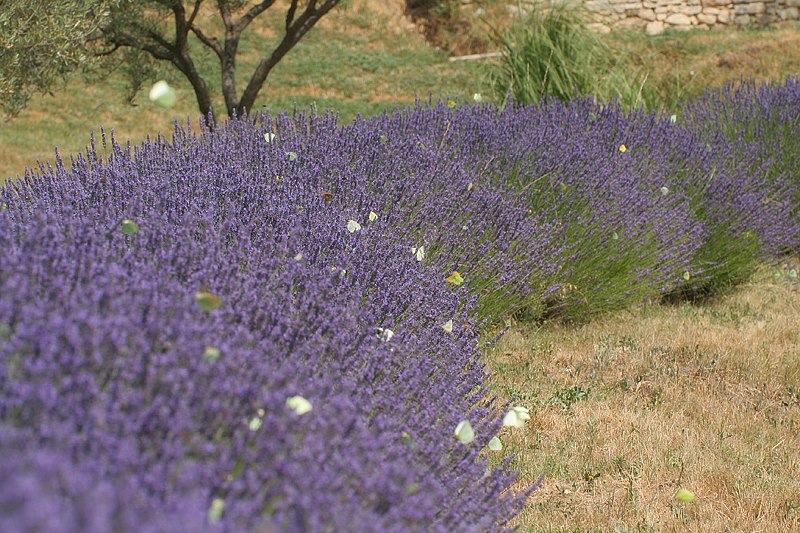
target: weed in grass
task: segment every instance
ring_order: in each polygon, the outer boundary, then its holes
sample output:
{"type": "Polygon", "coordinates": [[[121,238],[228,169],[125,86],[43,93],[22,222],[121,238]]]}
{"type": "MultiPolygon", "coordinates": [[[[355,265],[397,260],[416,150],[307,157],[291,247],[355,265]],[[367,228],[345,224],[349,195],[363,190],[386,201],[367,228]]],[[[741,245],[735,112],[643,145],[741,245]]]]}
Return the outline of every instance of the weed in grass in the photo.
{"type": "Polygon", "coordinates": [[[611,363],[615,357],[626,357],[628,353],[638,349],[638,342],[635,338],[625,335],[617,337],[613,335],[602,335],[599,339],[594,351],[594,361],[597,366],[602,366],[611,363]]]}
{"type": "Polygon", "coordinates": [[[797,515],[800,510],[800,500],[787,500],[785,503],[785,518],[787,522],[792,519],[796,519],[797,515]]]}
{"type": "Polygon", "coordinates": [[[782,404],[787,407],[791,405],[800,405],[800,387],[793,386],[789,386],[786,392],[782,401],[782,404]]]}
{"type": "Polygon", "coordinates": [[[613,528],[614,533],[654,533],[660,529],[657,529],[655,524],[652,524],[646,521],[642,521],[630,527],[621,525],[617,525],[613,528]]]}
{"type": "Polygon", "coordinates": [[[552,396],[548,399],[548,404],[561,406],[562,410],[565,412],[569,412],[575,403],[586,400],[589,396],[591,386],[586,388],[578,385],[570,387],[564,387],[555,391],[552,396]]]}

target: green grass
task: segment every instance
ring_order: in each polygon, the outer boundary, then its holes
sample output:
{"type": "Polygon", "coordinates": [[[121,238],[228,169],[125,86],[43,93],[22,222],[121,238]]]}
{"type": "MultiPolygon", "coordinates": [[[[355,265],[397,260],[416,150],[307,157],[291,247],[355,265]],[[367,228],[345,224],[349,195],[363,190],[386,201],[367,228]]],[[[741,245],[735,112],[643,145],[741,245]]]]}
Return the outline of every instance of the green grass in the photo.
{"type": "Polygon", "coordinates": [[[793,48],[798,42],[798,23],[787,24],[781,28],[750,28],[737,31],[685,31],[669,30],[655,37],[628,30],[601,35],[589,30],[584,21],[592,20],[590,14],[562,4],[551,10],[535,10],[524,19],[496,33],[500,47],[507,56],[491,70],[495,98],[502,101],[510,91],[516,100],[533,104],[548,96],[567,101],[576,95],[591,95],[602,101],[617,100],[625,107],[643,107],[647,109],[673,111],[682,100],[701,95],[710,87],[741,78],[780,79],[799,70],[800,56],[793,48]]]}

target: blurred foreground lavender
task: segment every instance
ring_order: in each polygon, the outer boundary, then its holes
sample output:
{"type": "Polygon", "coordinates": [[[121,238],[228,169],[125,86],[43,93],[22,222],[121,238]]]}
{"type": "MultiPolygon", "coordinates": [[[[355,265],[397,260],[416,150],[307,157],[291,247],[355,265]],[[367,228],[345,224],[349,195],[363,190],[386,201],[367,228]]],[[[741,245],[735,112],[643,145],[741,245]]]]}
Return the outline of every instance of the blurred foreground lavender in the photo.
{"type": "MultiPolygon", "coordinates": [[[[0,194],[0,447],[4,451],[0,466],[0,529],[24,531],[487,531],[502,530],[528,496],[509,491],[516,474],[489,457],[486,445],[500,430],[503,412],[487,391],[478,343],[480,328],[511,313],[574,318],[647,299],[714,292],[741,280],[761,261],[798,248],[797,179],[788,169],[764,171],[774,163],[756,137],[738,139],[701,125],[694,110],[686,121],[577,101],[522,108],[418,106],[340,128],[332,116],[261,117],[234,121],[199,137],[177,127],[171,142],[160,138],[135,147],[103,142],[106,159],[93,150],[8,186],[0,194]],[[461,420],[470,420],[475,440],[464,445],[452,432],[461,420]]],[[[800,82],[794,80],[756,92],[736,105],[754,105],[764,91],[789,91],[797,105],[800,82]]]]}

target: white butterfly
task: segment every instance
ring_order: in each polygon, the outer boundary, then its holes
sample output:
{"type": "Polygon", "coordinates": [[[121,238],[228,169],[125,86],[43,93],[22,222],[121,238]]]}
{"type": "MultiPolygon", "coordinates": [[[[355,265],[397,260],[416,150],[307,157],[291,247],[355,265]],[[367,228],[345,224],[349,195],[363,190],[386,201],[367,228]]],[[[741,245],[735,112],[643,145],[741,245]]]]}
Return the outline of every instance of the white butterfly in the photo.
{"type": "Polygon", "coordinates": [[[469,421],[467,420],[463,420],[457,424],[454,434],[463,444],[470,444],[474,439],[474,431],[469,421]]]}
{"type": "Polygon", "coordinates": [[[527,408],[522,406],[515,406],[506,414],[503,420],[503,425],[520,428],[525,426],[526,423],[530,418],[529,412],[527,408]]]}

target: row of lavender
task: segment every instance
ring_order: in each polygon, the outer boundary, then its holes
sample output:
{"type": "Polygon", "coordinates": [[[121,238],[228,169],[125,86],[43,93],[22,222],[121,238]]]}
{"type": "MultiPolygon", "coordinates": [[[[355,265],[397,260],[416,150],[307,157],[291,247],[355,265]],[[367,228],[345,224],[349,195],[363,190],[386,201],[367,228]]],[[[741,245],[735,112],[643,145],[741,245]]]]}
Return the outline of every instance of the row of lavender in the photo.
{"type": "MultiPolygon", "coordinates": [[[[740,278],[758,259],[797,248],[796,177],[764,168],[771,163],[758,143],[733,142],[694,123],[578,102],[499,110],[489,106],[420,106],[340,128],[332,116],[235,120],[199,137],[177,127],[171,143],[159,138],[134,148],[111,143],[105,160],[93,150],[6,187],[0,195],[0,450],[0,529],[24,531],[501,531],[527,496],[508,490],[516,477],[486,447],[502,429],[501,408],[486,390],[478,343],[481,326],[508,313],[579,315],[678,292],[711,290],[740,278]]],[[[799,91],[792,80],[773,91],[799,91]]]]}

